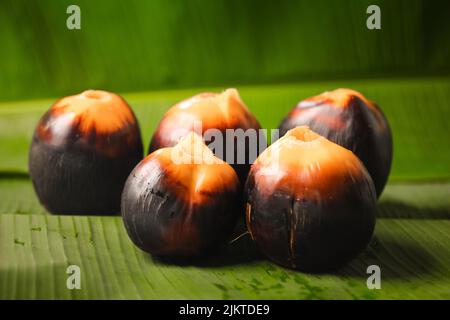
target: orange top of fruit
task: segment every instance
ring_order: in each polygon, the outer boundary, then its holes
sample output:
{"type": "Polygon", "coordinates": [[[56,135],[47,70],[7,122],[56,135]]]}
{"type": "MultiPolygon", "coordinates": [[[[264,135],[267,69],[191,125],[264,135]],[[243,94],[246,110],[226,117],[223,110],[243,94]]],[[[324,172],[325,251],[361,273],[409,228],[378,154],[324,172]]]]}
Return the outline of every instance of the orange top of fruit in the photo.
{"type": "Polygon", "coordinates": [[[215,156],[211,150],[206,146],[202,138],[194,132],[192,132],[180,140],[178,144],[173,147],[159,149],[146,157],[143,161],[144,163],[156,160],[160,164],[160,168],[164,171],[167,182],[175,192],[183,197],[191,203],[201,203],[210,199],[212,195],[218,192],[231,191],[236,191],[239,185],[239,181],[237,175],[230,165],[215,156]]]}
{"type": "Polygon", "coordinates": [[[369,175],[359,159],[350,151],[334,143],[312,131],[306,126],[301,126],[290,130],[281,138],[266,149],[255,161],[250,174],[254,174],[255,182],[261,190],[267,194],[272,194],[275,189],[284,190],[289,194],[293,192],[295,197],[299,198],[306,197],[311,200],[321,196],[330,196],[348,185],[351,180],[358,180],[369,175]]]}

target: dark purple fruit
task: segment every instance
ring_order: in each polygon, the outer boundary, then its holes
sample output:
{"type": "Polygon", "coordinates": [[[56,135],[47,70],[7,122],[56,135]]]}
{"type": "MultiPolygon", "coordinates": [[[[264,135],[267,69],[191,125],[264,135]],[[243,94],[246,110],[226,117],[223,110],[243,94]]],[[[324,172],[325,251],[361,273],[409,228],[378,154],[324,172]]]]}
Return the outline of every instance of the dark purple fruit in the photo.
{"type": "Polygon", "coordinates": [[[243,214],[241,190],[238,178],[231,166],[214,156],[204,143],[201,137],[194,133],[189,133],[186,137],[182,138],[176,146],[157,150],[140,162],[130,175],[125,185],[122,197],[122,216],[127,231],[131,239],[138,247],[147,252],[158,256],[181,257],[201,256],[209,253],[226,242],[229,238],[236,223],[237,217],[243,214]]]}
{"type": "MultiPolygon", "coordinates": [[[[216,156],[232,165],[236,172],[242,184],[244,183],[251,165],[257,155],[256,153],[252,159],[252,155],[249,151],[249,142],[245,136],[239,135],[235,138],[228,138],[226,131],[230,129],[235,131],[240,130],[246,132],[250,129],[251,133],[257,135],[258,141],[252,146],[257,148],[264,137],[260,137],[258,133],[261,127],[257,120],[249,110],[240,97],[237,89],[228,89],[221,93],[202,93],[182,101],[177,104],[168,110],[159,124],[152,138],[149,148],[149,153],[164,147],[171,147],[177,144],[180,139],[193,131],[200,135],[204,135],[209,130],[217,130],[222,136],[222,140],[223,144],[220,153],[214,150],[216,156]],[[234,152],[229,151],[227,156],[227,150],[231,150],[230,146],[233,148],[234,152]],[[238,161],[241,155],[245,161],[238,161]],[[245,146],[243,149],[239,146],[245,146]]],[[[213,138],[204,137],[207,144],[214,142],[213,138]]],[[[259,154],[259,147],[257,151],[259,154]]]]}
{"type": "Polygon", "coordinates": [[[64,214],[117,214],[120,210],[120,196],[127,177],[134,167],[143,158],[143,149],[138,122],[133,112],[125,101],[118,95],[104,91],[89,90],[80,94],[63,98],[57,101],[42,117],[35,131],[29,153],[29,172],[36,192],[41,202],[51,213],[64,214]]]}
{"type": "Polygon", "coordinates": [[[289,130],[298,126],[307,125],[315,132],[340,145],[352,151],[363,162],[372,178],[379,197],[385,187],[391,167],[392,157],[392,137],[390,128],[386,118],[379,107],[358,92],[348,89],[337,89],[302,101],[292,110],[279,126],[281,136],[289,130]]]}
{"type": "Polygon", "coordinates": [[[274,143],[261,154],[252,166],[246,185],[247,203],[247,226],[252,237],[264,254],[280,265],[309,272],[319,272],[332,270],[341,266],[359,254],[367,245],[373,233],[375,222],[375,212],[376,194],[372,180],[360,160],[350,151],[313,132],[306,127],[298,127],[289,131],[280,139],[274,143]]]}

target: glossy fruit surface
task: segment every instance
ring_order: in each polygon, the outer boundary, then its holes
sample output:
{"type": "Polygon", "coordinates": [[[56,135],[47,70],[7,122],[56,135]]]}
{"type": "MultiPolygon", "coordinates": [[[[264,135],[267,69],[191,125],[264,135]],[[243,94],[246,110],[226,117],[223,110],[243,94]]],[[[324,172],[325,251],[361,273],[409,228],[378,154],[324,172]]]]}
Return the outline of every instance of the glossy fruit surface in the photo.
{"type": "Polygon", "coordinates": [[[340,145],[350,150],[361,159],[373,179],[378,197],[382,193],[387,181],[391,166],[392,158],[392,134],[386,118],[378,106],[364,97],[361,93],[348,89],[339,89],[303,100],[296,106],[280,124],[280,136],[284,135],[287,131],[298,126],[307,125],[315,132],[340,145]]]}
{"type": "Polygon", "coordinates": [[[200,135],[204,135],[207,144],[214,143],[220,148],[213,150],[216,156],[232,165],[239,177],[241,182],[244,183],[251,164],[258,154],[257,151],[252,154],[249,150],[249,144],[245,137],[239,134],[235,137],[227,136],[227,130],[236,133],[236,130],[248,131],[257,135],[258,139],[252,146],[256,148],[259,143],[260,138],[258,134],[261,127],[257,120],[251,113],[240,97],[237,89],[228,89],[221,93],[202,93],[182,101],[169,109],[160,122],[152,138],[149,149],[149,153],[161,148],[174,146],[184,136],[193,131],[200,135]],[[211,133],[217,133],[221,135],[220,141],[215,139],[212,135],[208,137],[208,131],[211,133]],[[234,151],[227,153],[231,146],[234,151]],[[243,161],[238,161],[238,157],[244,159],[243,161]]]}
{"type": "Polygon", "coordinates": [[[35,130],[29,153],[29,171],[36,192],[41,202],[51,213],[64,214],[117,214],[120,210],[120,196],[126,179],[134,167],[143,158],[143,147],[138,122],[133,112],[125,101],[119,96],[113,93],[97,90],[88,90],[80,94],[60,99],[43,115],[35,130]]]}
{"type": "Polygon", "coordinates": [[[122,217],[129,236],[138,247],[147,252],[156,255],[174,257],[187,257],[204,255],[224,244],[230,236],[239,215],[243,215],[244,210],[239,180],[232,167],[215,156],[204,143],[201,137],[191,132],[179,142],[176,146],[157,150],[142,160],[129,176],[122,195],[122,217]]]}
{"type": "Polygon", "coordinates": [[[365,248],[371,238],[374,228],[376,195],[373,183],[363,164],[352,152],[322,137],[305,127],[298,127],[289,131],[280,139],[267,148],[258,158],[252,166],[246,185],[247,203],[247,223],[250,234],[262,251],[272,260],[287,267],[314,272],[332,270],[341,266],[353,258],[365,248]]]}

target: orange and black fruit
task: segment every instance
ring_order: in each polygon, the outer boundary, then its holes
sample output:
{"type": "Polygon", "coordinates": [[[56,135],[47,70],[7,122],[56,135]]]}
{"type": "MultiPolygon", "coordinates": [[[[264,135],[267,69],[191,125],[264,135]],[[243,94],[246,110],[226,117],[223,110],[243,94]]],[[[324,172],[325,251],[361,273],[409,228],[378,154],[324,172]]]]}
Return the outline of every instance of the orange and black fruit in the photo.
{"type": "Polygon", "coordinates": [[[80,94],[63,98],[57,101],[42,117],[34,133],[29,153],[29,171],[36,192],[41,202],[51,213],[64,214],[116,214],[120,212],[120,197],[126,178],[143,156],[143,149],[139,126],[136,117],[126,102],[119,96],[110,92],[95,90],[87,90],[80,94]]]}
{"type": "Polygon", "coordinates": [[[361,161],[350,151],[328,140],[305,127],[298,127],[291,130],[265,150],[254,163],[250,171],[246,186],[247,204],[247,226],[252,237],[264,254],[280,265],[309,272],[318,272],[329,271],[340,267],[360,253],[366,246],[371,238],[375,224],[375,212],[376,194],[372,180],[361,161]]]}
{"type": "Polygon", "coordinates": [[[194,133],[190,133],[173,147],[163,148],[152,153],[142,160],[128,177],[122,196],[122,216],[127,232],[134,243],[143,250],[154,255],[174,258],[196,257],[206,255],[226,242],[229,238],[236,223],[238,216],[243,215],[242,195],[238,177],[230,165],[216,157],[204,143],[201,137],[194,133]]]}
{"type": "Polygon", "coordinates": [[[260,152],[259,147],[260,143],[264,145],[265,137],[259,135],[260,125],[242,100],[236,89],[228,89],[221,93],[202,93],[182,101],[168,110],[159,124],[152,138],[149,149],[149,153],[161,148],[174,146],[184,136],[193,131],[200,135],[203,135],[206,142],[218,157],[232,165],[242,183],[244,183],[251,164],[260,152]],[[257,139],[252,144],[244,134],[246,132],[256,135],[257,139]],[[216,133],[221,135],[220,139],[216,138],[216,133]],[[218,148],[212,148],[213,144],[218,148]]]}
{"type": "Polygon", "coordinates": [[[387,120],[379,107],[374,103],[365,98],[361,93],[348,89],[338,89],[333,91],[321,94],[302,101],[292,110],[279,126],[281,136],[289,130],[298,126],[307,125],[315,132],[340,145],[350,150],[359,157],[366,167],[374,182],[378,197],[382,192],[386,184],[391,167],[393,147],[391,131],[387,120]]]}

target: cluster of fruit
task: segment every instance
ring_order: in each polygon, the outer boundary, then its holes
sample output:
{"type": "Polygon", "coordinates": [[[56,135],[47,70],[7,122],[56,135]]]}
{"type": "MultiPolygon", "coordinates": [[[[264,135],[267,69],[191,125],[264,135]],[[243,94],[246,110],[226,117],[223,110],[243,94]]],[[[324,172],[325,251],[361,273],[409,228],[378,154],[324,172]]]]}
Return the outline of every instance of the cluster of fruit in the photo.
{"type": "MultiPolygon", "coordinates": [[[[36,192],[42,204],[53,214],[111,214],[121,211],[126,230],[134,243],[144,251],[161,256],[193,257],[208,254],[228,241],[239,218],[246,219],[248,231],[263,253],[275,262],[287,267],[308,271],[321,271],[337,268],[354,257],[365,248],[373,233],[375,222],[375,204],[387,181],[392,159],[392,138],[388,123],[378,106],[354,90],[340,89],[302,100],[280,124],[281,138],[262,151],[253,163],[227,164],[225,155],[218,156],[205,143],[202,133],[210,129],[223,133],[227,130],[258,130],[262,128],[233,88],[219,94],[203,93],[178,103],[165,114],[154,133],[147,156],[143,159],[143,149],[139,126],[133,111],[123,99],[114,93],[90,90],[58,100],[41,119],[35,131],[29,154],[29,171],[36,192]],[[199,136],[192,127],[197,120],[203,125],[199,136]]],[[[246,143],[234,137],[233,145],[246,143]]]]}

